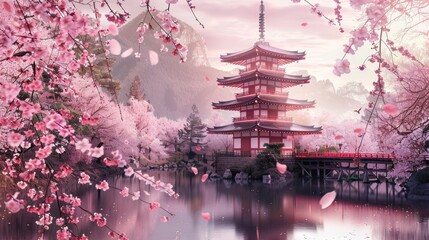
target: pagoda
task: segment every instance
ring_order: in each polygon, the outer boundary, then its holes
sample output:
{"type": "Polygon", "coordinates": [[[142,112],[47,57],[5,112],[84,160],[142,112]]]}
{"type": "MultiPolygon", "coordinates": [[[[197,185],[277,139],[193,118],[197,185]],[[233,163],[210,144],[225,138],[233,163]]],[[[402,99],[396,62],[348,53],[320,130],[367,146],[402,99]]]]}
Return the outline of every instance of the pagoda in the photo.
{"type": "Polygon", "coordinates": [[[305,59],[305,52],[289,51],[273,47],[265,41],[264,10],[264,5],[262,0],[261,1],[259,19],[259,40],[251,48],[238,52],[221,55],[221,61],[241,66],[238,75],[217,80],[219,86],[237,87],[241,89],[234,100],[222,101],[213,104],[213,109],[239,111],[240,115],[234,118],[232,124],[224,126],[216,126],[207,130],[211,134],[233,134],[233,154],[243,156],[254,156],[264,149],[264,143],[284,143],[282,154],[290,154],[294,152],[294,136],[301,135],[317,134],[321,133],[321,127],[307,126],[294,123],[288,112],[314,107],[315,101],[299,100],[289,98],[286,88],[309,83],[310,76],[286,74],[283,65],[305,59]]]}

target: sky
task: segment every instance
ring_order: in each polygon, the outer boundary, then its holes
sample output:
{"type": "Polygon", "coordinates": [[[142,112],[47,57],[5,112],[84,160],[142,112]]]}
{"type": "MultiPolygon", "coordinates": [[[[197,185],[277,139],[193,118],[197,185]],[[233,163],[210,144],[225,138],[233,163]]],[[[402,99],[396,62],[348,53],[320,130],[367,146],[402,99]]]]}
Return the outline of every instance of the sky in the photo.
{"type": "MultiPolygon", "coordinates": [[[[286,65],[286,73],[292,73],[303,70],[320,80],[329,79],[338,87],[343,85],[350,81],[362,82],[367,88],[371,88],[374,75],[371,71],[362,72],[356,71],[352,74],[339,77],[335,76],[332,71],[336,60],[343,57],[343,44],[348,43],[349,33],[354,27],[359,26],[359,17],[361,13],[350,8],[348,1],[343,2],[343,26],[346,32],[340,33],[337,26],[330,26],[327,20],[319,17],[311,11],[310,6],[304,3],[293,3],[289,0],[265,0],[265,39],[272,46],[291,51],[306,51],[306,60],[286,65]],[[306,26],[301,25],[306,22],[306,26]]],[[[231,70],[237,66],[220,62],[220,55],[249,48],[259,39],[259,0],[193,0],[192,4],[196,6],[195,12],[200,21],[205,25],[203,29],[194,18],[187,5],[185,0],[179,0],[177,4],[172,5],[170,9],[172,14],[179,19],[184,21],[198,31],[205,39],[210,65],[223,70],[231,70]]],[[[370,51],[368,46],[363,48],[360,54],[351,58],[351,68],[356,69],[366,57],[370,51]]],[[[335,5],[334,1],[319,1],[324,3],[320,9],[330,18],[335,18],[334,11],[335,5]]],[[[167,4],[162,0],[151,2],[159,9],[165,9],[167,4]]],[[[144,8],[129,8],[132,17],[138,15],[144,8]]]]}

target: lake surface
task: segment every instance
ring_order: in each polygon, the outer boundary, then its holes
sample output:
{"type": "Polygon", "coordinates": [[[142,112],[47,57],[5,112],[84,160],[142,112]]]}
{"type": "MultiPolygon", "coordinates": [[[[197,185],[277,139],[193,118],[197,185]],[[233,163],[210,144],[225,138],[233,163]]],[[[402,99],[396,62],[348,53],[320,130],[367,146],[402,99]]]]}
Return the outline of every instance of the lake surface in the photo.
{"type": "MultiPolygon", "coordinates": [[[[408,201],[400,191],[398,186],[382,183],[365,184],[358,182],[319,181],[310,179],[287,180],[278,184],[265,184],[258,182],[239,184],[221,180],[219,181],[202,183],[199,176],[194,176],[187,172],[174,172],[150,171],[149,174],[163,181],[174,184],[174,188],[181,196],[177,199],[151,189],[136,179],[118,177],[110,180],[109,184],[121,188],[125,186],[129,187],[131,192],[140,190],[143,198],[151,202],[157,201],[176,215],[167,222],[161,222],[161,217],[169,215],[160,209],[150,211],[147,204],[122,197],[116,189],[105,192],[89,191],[84,189],[80,190],[83,206],[94,211],[108,214],[108,225],[120,232],[126,232],[128,239],[157,240],[274,240],[298,240],[321,239],[338,240],[351,239],[362,240],[366,239],[383,240],[412,240],[429,239],[429,203],[422,201],[408,201]],[[326,209],[320,210],[319,199],[323,194],[336,189],[337,195],[336,201],[326,209]],[[208,222],[201,217],[201,212],[210,212],[211,218],[208,222]],[[149,192],[151,196],[146,196],[143,191],[149,192]]],[[[33,224],[33,219],[23,212],[10,216],[1,207],[0,240],[36,239],[37,228],[33,224]]],[[[86,233],[92,239],[110,239],[107,235],[107,229],[98,227],[87,221],[88,217],[81,212],[82,218],[79,230],[86,233]]],[[[54,232],[48,239],[55,239],[54,232]]]]}

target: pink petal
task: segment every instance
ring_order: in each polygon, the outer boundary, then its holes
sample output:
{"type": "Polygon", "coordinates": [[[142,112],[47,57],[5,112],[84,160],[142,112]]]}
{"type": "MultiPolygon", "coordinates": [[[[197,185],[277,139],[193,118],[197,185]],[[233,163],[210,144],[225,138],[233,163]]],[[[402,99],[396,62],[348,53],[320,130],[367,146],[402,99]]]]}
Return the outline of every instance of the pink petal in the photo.
{"type": "Polygon", "coordinates": [[[115,24],[113,24],[113,23],[109,25],[108,28],[109,33],[114,36],[118,35],[119,32],[115,24]]]}
{"type": "Polygon", "coordinates": [[[391,116],[395,116],[399,114],[399,110],[397,106],[392,104],[385,104],[383,110],[383,111],[391,116]]]}
{"type": "Polygon", "coordinates": [[[192,172],[196,175],[198,174],[198,169],[195,167],[191,167],[192,172]]]}
{"type": "Polygon", "coordinates": [[[119,55],[121,52],[121,47],[118,41],[114,39],[111,39],[109,42],[109,49],[111,54],[115,55],[119,55]]]}
{"type": "Polygon", "coordinates": [[[287,166],[284,164],[282,164],[278,162],[277,161],[276,166],[277,170],[282,174],[284,174],[286,171],[287,170],[287,166]]]}
{"type": "Polygon", "coordinates": [[[324,209],[330,206],[334,201],[336,197],[336,192],[334,191],[332,191],[327,193],[320,199],[319,204],[321,205],[321,209],[324,209]]]}
{"type": "Polygon", "coordinates": [[[365,131],[361,128],[355,128],[354,131],[354,133],[359,134],[363,134],[364,132],[365,131]]]}
{"type": "Polygon", "coordinates": [[[149,57],[150,63],[152,66],[157,64],[159,62],[159,58],[157,53],[151,50],[149,52],[149,57]]]}
{"type": "Polygon", "coordinates": [[[301,22],[301,26],[305,27],[306,26],[309,24],[307,22],[303,22],[302,24],[301,22]]]}
{"type": "Polygon", "coordinates": [[[162,216],[164,217],[161,217],[160,221],[161,219],[161,222],[168,222],[169,220],[170,219],[166,216],[162,216]]]}
{"type": "Polygon", "coordinates": [[[210,78],[207,76],[205,76],[205,79],[206,81],[210,81],[210,78]]]}
{"type": "Polygon", "coordinates": [[[335,140],[340,140],[345,138],[341,135],[336,135],[335,138],[335,140]]]}
{"type": "Polygon", "coordinates": [[[201,215],[204,220],[209,221],[210,217],[210,213],[206,212],[203,212],[201,215]]]}
{"type": "Polygon", "coordinates": [[[208,174],[203,174],[201,178],[201,181],[204,182],[207,180],[208,176],[208,174]]]}
{"type": "Polygon", "coordinates": [[[121,54],[121,57],[124,58],[128,57],[129,56],[133,53],[133,48],[130,48],[128,49],[121,54]]]}

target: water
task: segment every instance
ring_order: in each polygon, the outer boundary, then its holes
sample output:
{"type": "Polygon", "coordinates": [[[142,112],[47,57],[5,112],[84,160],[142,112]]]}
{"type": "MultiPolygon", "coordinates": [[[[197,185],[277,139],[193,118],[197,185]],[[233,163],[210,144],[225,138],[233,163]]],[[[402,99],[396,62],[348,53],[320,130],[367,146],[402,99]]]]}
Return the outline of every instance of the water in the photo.
{"type": "MultiPolygon", "coordinates": [[[[425,202],[407,201],[400,189],[390,184],[365,184],[357,182],[317,181],[309,179],[298,179],[270,185],[257,182],[246,184],[238,184],[225,181],[208,182],[202,183],[199,176],[194,176],[187,172],[171,172],[151,171],[150,174],[163,181],[172,183],[181,197],[176,199],[153,190],[133,179],[121,178],[111,179],[108,183],[121,188],[126,185],[132,191],[140,190],[143,198],[149,201],[158,201],[167,209],[176,215],[163,224],[160,219],[168,214],[160,209],[150,211],[147,204],[122,197],[115,189],[104,192],[81,190],[83,206],[88,209],[108,215],[108,225],[119,232],[125,232],[129,239],[156,240],[171,240],[175,239],[188,240],[281,240],[339,239],[410,240],[429,239],[429,208],[425,202]],[[321,210],[318,201],[323,194],[333,190],[337,190],[337,199],[329,208],[321,210]],[[211,218],[208,222],[201,217],[201,212],[210,212],[211,218]],[[150,192],[150,196],[143,195],[143,191],[150,192]]],[[[23,212],[10,216],[1,209],[0,239],[36,239],[37,228],[33,226],[33,219],[23,212]]],[[[92,239],[109,239],[106,228],[99,228],[88,221],[87,215],[79,211],[82,216],[79,228],[71,227],[75,231],[85,232],[92,239]]],[[[55,236],[53,232],[48,238],[53,240],[55,236]]]]}

